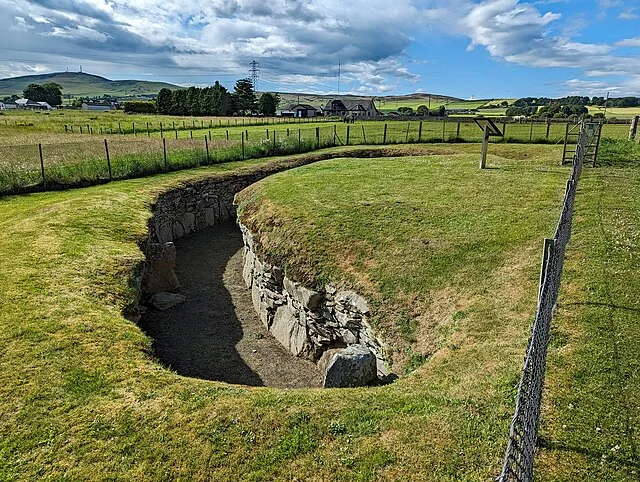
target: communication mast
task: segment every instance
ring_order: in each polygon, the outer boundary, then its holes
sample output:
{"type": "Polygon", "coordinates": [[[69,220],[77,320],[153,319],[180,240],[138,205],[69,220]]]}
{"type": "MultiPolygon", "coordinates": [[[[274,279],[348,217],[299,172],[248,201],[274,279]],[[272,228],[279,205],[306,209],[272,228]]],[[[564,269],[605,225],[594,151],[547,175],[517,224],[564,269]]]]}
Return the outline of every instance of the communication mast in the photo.
{"type": "Polygon", "coordinates": [[[257,84],[258,85],[259,74],[260,70],[259,67],[259,63],[254,60],[250,63],[251,67],[249,71],[251,75],[251,79],[254,91],[258,90],[257,84]]]}

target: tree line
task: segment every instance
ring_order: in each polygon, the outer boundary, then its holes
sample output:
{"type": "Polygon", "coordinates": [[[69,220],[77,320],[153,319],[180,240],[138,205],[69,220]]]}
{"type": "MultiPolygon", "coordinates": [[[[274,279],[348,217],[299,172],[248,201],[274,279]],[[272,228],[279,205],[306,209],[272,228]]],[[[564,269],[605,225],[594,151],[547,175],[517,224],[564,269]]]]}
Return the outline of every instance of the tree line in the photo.
{"type": "MultiPolygon", "coordinates": [[[[47,102],[50,106],[55,107],[62,104],[62,88],[59,84],[52,82],[40,85],[33,83],[28,85],[23,91],[23,98],[25,98],[35,102],[47,102]]],[[[11,100],[16,100],[19,98],[16,94],[3,99],[4,101],[11,100]]]]}
{"type": "Polygon", "coordinates": [[[168,115],[199,116],[223,116],[257,114],[274,116],[281,100],[277,93],[263,93],[258,100],[251,81],[245,78],[237,81],[232,92],[227,89],[217,81],[213,86],[201,88],[192,86],[187,89],[172,90],[164,88],[159,91],[155,103],[157,113],[168,115]]]}

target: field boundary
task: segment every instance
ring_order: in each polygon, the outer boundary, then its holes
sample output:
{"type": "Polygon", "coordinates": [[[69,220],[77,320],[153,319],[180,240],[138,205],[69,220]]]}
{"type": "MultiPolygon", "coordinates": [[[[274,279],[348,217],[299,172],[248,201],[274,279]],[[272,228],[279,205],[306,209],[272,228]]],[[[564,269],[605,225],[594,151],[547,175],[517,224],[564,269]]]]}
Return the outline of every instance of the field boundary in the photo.
{"type": "Polygon", "coordinates": [[[544,244],[537,308],[531,331],[516,399],[515,413],[510,426],[509,437],[503,467],[497,482],[529,482],[533,480],[533,467],[538,431],[542,393],[546,364],[546,359],[551,323],[559,292],[566,248],[570,240],[575,198],[588,143],[586,125],[583,123],[577,143],[570,177],[567,183],[562,210],[553,239],[545,239],[544,244]]]}
{"type": "MultiPolygon", "coordinates": [[[[5,195],[84,187],[119,180],[135,178],[218,163],[304,153],[341,145],[360,146],[379,146],[405,144],[482,142],[482,133],[476,126],[462,120],[392,122],[376,124],[364,122],[359,124],[329,125],[304,128],[267,128],[263,131],[240,129],[234,131],[219,129],[217,137],[212,130],[190,131],[187,138],[179,137],[178,130],[161,132],[159,137],[151,137],[150,130],[139,136],[108,136],[86,135],[87,140],[49,144],[41,143],[0,147],[0,196],[5,195]]],[[[505,138],[496,142],[553,144],[569,130],[564,125],[547,123],[535,124],[510,124],[505,138]]]]}

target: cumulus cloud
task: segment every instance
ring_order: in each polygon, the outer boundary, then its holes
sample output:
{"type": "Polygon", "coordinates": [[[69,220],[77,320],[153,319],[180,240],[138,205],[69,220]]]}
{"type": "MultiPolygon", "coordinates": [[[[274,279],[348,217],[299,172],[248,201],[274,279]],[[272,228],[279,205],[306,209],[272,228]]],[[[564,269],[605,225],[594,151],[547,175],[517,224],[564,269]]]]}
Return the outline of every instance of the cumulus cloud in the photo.
{"type": "Polygon", "coordinates": [[[304,76],[319,85],[332,81],[335,66],[341,62],[345,76],[353,82],[352,88],[376,89],[416,80],[417,76],[409,71],[404,56],[412,34],[429,19],[440,18],[445,14],[440,0],[395,0],[392,7],[387,0],[353,0],[346,3],[341,0],[273,0],[267,3],[262,0],[175,0],[169,3],[150,0],[122,0],[118,2],[101,2],[62,0],[0,0],[3,10],[15,13],[14,27],[26,33],[14,46],[38,45],[43,54],[88,61],[135,63],[157,68],[159,74],[188,69],[197,72],[241,77],[247,75],[248,63],[254,59],[263,64],[262,77],[275,82],[283,76],[304,76]]]}

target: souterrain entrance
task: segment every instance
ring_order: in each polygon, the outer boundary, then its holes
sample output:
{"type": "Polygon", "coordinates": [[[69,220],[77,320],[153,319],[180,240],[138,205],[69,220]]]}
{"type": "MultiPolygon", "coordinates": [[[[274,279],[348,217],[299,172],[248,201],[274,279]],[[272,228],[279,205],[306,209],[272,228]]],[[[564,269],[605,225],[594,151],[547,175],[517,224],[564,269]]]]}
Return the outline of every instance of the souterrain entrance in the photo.
{"type": "Polygon", "coordinates": [[[161,311],[151,308],[143,315],[140,326],[153,340],[154,353],[158,359],[181,375],[236,384],[285,388],[318,387],[322,382],[321,374],[313,362],[294,357],[266,330],[252,306],[251,295],[242,278],[242,236],[237,226],[230,221],[188,235],[177,240],[176,273],[182,287],[181,293],[187,297],[186,302],[169,310],[161,311]]]}

